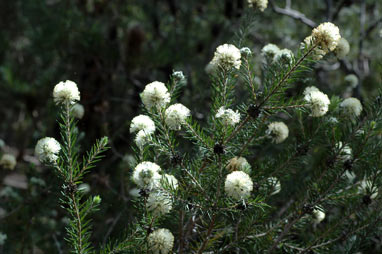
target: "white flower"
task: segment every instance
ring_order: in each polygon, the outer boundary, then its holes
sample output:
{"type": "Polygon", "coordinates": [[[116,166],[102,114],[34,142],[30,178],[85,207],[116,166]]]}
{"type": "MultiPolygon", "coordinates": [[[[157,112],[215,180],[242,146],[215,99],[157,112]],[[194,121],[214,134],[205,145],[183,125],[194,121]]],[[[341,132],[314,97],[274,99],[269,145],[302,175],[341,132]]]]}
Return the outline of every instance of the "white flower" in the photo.
{"type": "Polygon", "coordinates": [[[357,76],[353,74],[346,75],[344,79],[346,84],[353,88],[356,88],[358,86],[359,82],[359,80],[357,76]]]}
{"type": "Polygon", "coordinates": [[[266,132],[268,136],[269,136],[272,138],[272,142],[278,144],[282,142],[287,138],[289,134],[289,130],[287,126],[282,122],[273,122],[268,125],[268,128],[266,132]]]}
{"type": "Polygon", "coordinates": [[[371,200],[372,199],[374,199],[377,197],[378,193],[378,188],[374,185],[373,185],[372,181],[365,179],[361,181],[358,187],[358,193],[360,193],[364,195],[370,195],[371,200]]]}
{"type": "Polygon", "coordinates": [[[266,58],[268,61],[272,62],[277,54],[278,54],[280,50],[278,46],[274,44],[269,43],[262,48],[261,52],[262,56],[266,58]]]}
{"type": "Polygon", "coordinates": [[[226,167],[228,171],[242,171],[248,174],[251,172],[251,167],[247,160],[243,157],[235,157],[231,159],[226,167]]]}
{"type": "MultiPolygon", "coordinates": [[[[327,53],[323,50],[317,47],[312,51],[312,58],[315,60],[321,60],[326,54],[327,53]]],[[[309,49],[311,48],[313,44],[313,40],[312,36],[309,36],[304,39],[303,43],[301,43],[301,49],[309,49]]]]}
{"type": "Polygon", "coordinates": [[[338,27],[332,23],[328,22],[327,22],[320,24],[318,27],[313,29],[312,34],[312,38],[315,44],[316,45],[320,47],[323,51],[327,52],[335,50],[341,38],[340,32],[338,27]]]}
{"type": "Polygon", "coordinates": [[[129,195],[133,198],[137,198],[141,196],[140,193],[141,190],[137,188],[133,188],[129,191],[129,195]]]}
{"type": "Polygon", "coordinates": [[[167,229],[162,228],[154,231],[155,232],[150,233],[147,239],[148,243],[150,249],[153,254],[167,254],[171,252],[174,244],[174,237],[172,233],[167,229]]]}
{"type": "Polygon", "coordinates": [[[327,119],[329,123],[334,124],[338,124],[339,122],[337,118],[335,117],[330,117],[327,119]]]}
{"type": "Polygon", "coordinates": [[[305,94],[304,100],[308,103],[311,110],[311,116],[315,117],[319,117],[325,115],[327,112],[329,108],[330,101],[327,95],[318,90],[317,88],[313,87],[307,87],[305,91],[304,92],[304,96],[305,94]]]}
{"type": "Polygon", "coordinates": [[[241,200],[249,197],[251,192],[253,189],[253,183],[250,177],[245,173],[241,171],[235,171],[227,175],[225,182],[225,192],[226,190],[228,196],[232,198],[237,200],[241,200]]]}
{"type": "Polygon", "coordinates": [[[322,210],[321,208],[315,208],[313,211],[314,222],[317,224],[318,224],[323,220],[324,220],[326,215],[325,214],[322,210]]]}
{"type": "Polygon", "coordinates": [[[186,119],[190,116],[190,110],[186,107],[183,105],[179,103],[172,105],[166,109],[165,114],[165,122],[169,129],[174,130],[179,130],[181,129],[181,125],[185,123],[186,119]]]}
{"type": "Polygon", "coordinates": [[[350,46],[348,42],[345,38],[341,38],[338,43],[337,48],[336,46],[335,52],[336,56],[340,59],[344,58],[349,52],[350,50],[350,46]]]}
{"type": "Polygon", "coordinates": [[[233,45],[231,44],[225,44],[217,47],[213,58],[211,62],[211,64],[219,66],[225,70],[229,70],[233,68],[239,69],[241,65],[241,55],[240,50],[233,45]]]}
{"type": "Polygon", "coordinates": [[[306,87],[303,93],[305,97],[306,96],[310,96],[308,95],[312,92],[319,91],[319,90],[318,88],[314,86],[309,86],[311,87],[306,87]]]}
{"type": "Polygon", "coordinates": [[[276,54],[274,58],[274,61],[284,64],[291,64],[293,60],[294,56],[293,52],[291,50],[287,49],[280,49],[276,54]]]}
{"type": "Polygon", "coordinates": [[[352,149],[347,145],[344,146],[342,142],[340,140],[336,145],[337,147],[340,151],[338,156],[339,160],[343,161],[350,160],[352,157],[352,149]]]}
{"type": "Polygon", "coordinates": [[[170,187],[172,189],[176,190],[178,187],[178,181],[173,175],[165,174],[164,174],[161,179],[161,186],[167,188],[165,187],[170,187]]]}
{"type": "Polygon", "coordinates": [[[35,149],[35,154],[41,162],[52,162],[56,161],[58,157],[58,153],[60,152],[61,148],[61,147],[58,141],[53,138],[49,137],[47,137],[40,139],[37,143],[35,149]]]}
{"type": "Polygon", "coordinates": [[[268,3],[268,0],[247,0],[249,5],[249,7],[254,7],[254,4],[258,9],[259,7],[259,10],[263,12],[267,7],[268,3]]]}
{"type": "Polygon", "coordinates": [[[205,71],[208,75],[212,75],[216,72],[217,68],[216,64],[215,62],[211,60],[205,67],[204,71],[205,69],[205,71]]]}
{"type": "Polygon", "coordinates": [[[223,106],[219,108],[218,111],[215,116],[217,118],[221,118],[222,122],[226,125],[231,125],[233,126],[240,122],[240,114],[237,110],[236,112],[231,109],[225,109],[225,107],[223,106]]]}
{"type": "Polygon", "coordinates": [[[140,130],[137,134],[134,140],[137,146],[141,149],[148,143],[149,143],[151,137],[151,133],[149,133],[144,130],[140,130]]]}
{"type": "Polygon", "coordinates": [[[164,83],[158,81],[154,81],[154,82],[147,84],[145,88],[141,94],[140,95],[143,103],[148,110],[149,110],[154,107],[158,109],[160,109],[166,106],[170,101],[170,95],[167,88],[164,83]]]}
{"type": "Polygon", "coordinates": [[[156,216],[160,216],[166,214],[170,212],[172,208],[172,200],[170,196],[166,193],[158,191],[155,191],[150,193],[148,198],[147,201],[147,209],[152,212],[156,216]]]}
{"type": "Polygon", "coordinates": [[[361,102],[356,98],[350,97],[341,102],[340,106],[346,114],[350,115],[351,116],[358,116],[360,115],[363,108],[361,102]]]}
{"type": "Polygon", "coordinates": [[[179,84],[184,85],[187,83],[187,80],[182,71],[174,71],[172,74],[172,76],[175,82],[179,84]]]}
{"type": "Polygon", "coordinates": [[[73,105],[72,110],[71,108],[72,112],[72,113],[75,118],[82,119],[84,115],[85,111],[83,105],[79,104],[80,103],[75,103],[77,104],[73,105]]]}
{"type": "Polygon", "coordinates": [[[80,101],[80,93],[78,89],[77,84],[72,81],[68,80],[60,82],[54,87],[53,93],[53,97],[56,104],[65,103],[67,102],[72,104],[76,101],[80,101]]]}
{"type": "Polygon", "coordinates": [[[148,116],[144,115],[139,115],[135,117],[132,120],[130,127],[130,133],[136,132],[142,130],[147,133],[153,133],[155,130],[155,124],[152,119],[148,116]]]}
{"type": "Polygon", "coordinates": [[[15,167],[17,163],[15,156],[11,154],[3,154],[0,161],[0,166],[1,166],[6,169],[13,170],[15,167]]]}
{"type": "Polygon", "coordinates": [[[159,181],[161,177],[159,173],[161,170],[160,166],[154,163],[146,161],[139,163],[135,168],[132,177],[133,182],[137,184],[140,188],[145,188],[152,189],[157,187],[159,183],[159,181]]]}
{"type": "Polygon", "coordinates": [[[275,177],[270,177],[267,179],[267,183],[269,187],[270,185],[272,189],[272,191],[270,195],[274,195],[280,192],[281,190],[281,184],[279,180],[275,177]]]}
{"type": "Polygon", "coordinates": [[[250,56],[252,53],[251,49],[247,47],[244,47],[240,49],[240,51],[241,55],[246,56],[250,56]]]}

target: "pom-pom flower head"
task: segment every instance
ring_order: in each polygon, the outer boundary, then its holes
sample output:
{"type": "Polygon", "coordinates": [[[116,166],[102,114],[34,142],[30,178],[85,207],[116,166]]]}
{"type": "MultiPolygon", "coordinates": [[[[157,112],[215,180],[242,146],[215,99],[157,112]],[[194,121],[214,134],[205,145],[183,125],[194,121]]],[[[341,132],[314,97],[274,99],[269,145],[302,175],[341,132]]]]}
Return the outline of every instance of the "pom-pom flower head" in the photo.
{"type": "Polygon", "coordinates": [[[11,154],[3,154],[0,161],[0,166],[1,166],[6,169],[13,170],[15,167],[17,163],[15,156],[11,154]]]}
{"type": "Polygon", "coordinates": [[[231,109],[225,109],[225,107],[223,106],[219,108],[219,109],[215,116],[218,118],[222,121],[224,125],[229,125],[233,126],[237,124],[240,120],[240,114],[237,110],[236,112],[231,109]]]}
{"type": "Polygon", "coordinates": [[[227,175],[225,182],[225,191],[229,197],[230,197],[237,200],[241,200],[249,197],[251,192],[253,189],[253,183],[250,177],[245,173],[241,171],[235,171],[227,175]]]}
{"type": "Polygon", "coordinates": [[[67,103],[73,104],[75,101],[79,101],[80,99],[80,93],[78,89],[77,84],[72,81],[68,80],[60,82],[54,87],[53,93],[53,97],[56,104],[60,104],[67,103]]]}
{"type": "Polygon", "coordinates": [[[174,243],[174,237],[172,233],[167,229],[166,229],[160,228],[162,229],[158,229],[151,233],[150,234],[147,239],[149,247],[151,252],[155,254],[166,254],[170,253],[173,247],[174,243]]]}
{"type": "Polygon", "coordinates": [[[335,50],[341,38],[340,31],[339,33],[339,28],[332,23],[328,22],[327,22],[320,24],[318,27],[313,29],[312,34],[312,38],[315,44],[316,45],[320,47],[323,51],[327,52],[335,50]]]}
{"type": "Polygon", "coordinates": [[[239,69],[240,69],[241,63],[241,54],[240,50],[233,45],[231,44],[225,44],[217,47],[212,60],[210,64],[221,67],[222,68],[226,70],[231,70],[232,68],[239,69]]]}
{"type": "Polygon", "coordinates": [[[147,84],[145,88],[141,94],[140,95],[143,103],[145,107],[149,110],[155,107],[159,110],[160,109],[166,106],[170,101],[170,95],[167,88],[164,83],[158,81],[154,81],[154,82],[147,84]]]}
{"type": "Polygon", "coordinates": [[[132,177],[133,182],[137,184],[139,187],[144,188],[152,189],[157,187],[159,183],[159,181],[161,177],[159,173],[161,170],[160,166],[154,163],[146,161],[139,163],[135,168],[132,177]]]}
{"type": "Polygon", "coordinates": [[[269,62],[272,62],[277,54],[278,54],[280,50],[278,46],[274,44],[269,43],[262,48],[261,53],[264,58],[269,62]]]}
{"type": "Polygon", "coordinates": [[[286,124],[282,122],[273,122],[268,125],[267,134],[272,140],[272,142],[278,144],[282,142],[287,138],[289,134],[289,130],[286,124]]]}
{"type": "Polygon", "coordinates": [[[311,110],[311,116],[315,117],[319,117],[325,115],[329,109],[330,101],[327,95],[318,90],[316,87],[307,87],[304,92],[305,97],[304,98],[311,110]]]}
{"type": "Polygon", "coordinates": [[[294,56],[293,52],[291,50],[287,49],[280,49],[276,54],[274,58],[274,61],[279,62],[281,64],[286,64],[288,65],[292,63],[294,56]]]}
{"type": "Polygon", "coordinates": [[[176,190],[178,187],[178,181],[173,175],[165,174],[164,174],[161,179],[161,187],[167,189],[167,187],[171,189],[176,190]]]}
{"type": "Polygon", "coordinates": [[[359,80],[357,76],[353,74],[346,75],[344,79],[346,84],[353,88],[356,88],[358,86],[359,82],[359,80]]]}
{"type": "Polygon", "coordinates": [[[313,210],[313,215],[314,221],[317,225],[318,224],[325,219],[326,215],[325,214],[322,210],[321,208],[317,208],[313,210]]]}
{"type": "Polygon", "coordinates": [[[165,122],[168,127],[172,130],[179,130],[181,129],[181,125],[185,123],[186,119],[190,116],[190,110],[186,107],[180,103],[172,105],[166,109],[165,114],[165,122]]]}
{"type": "Polygon", "coordinates": [[[148,116],[144,115],[139,115],[135,117],[132,120],[130,127],[130,133],[137,132],[142,130],[146,133],[150,134],[154,132],[155,130],[155,124],[152,119],[148,116]]]}
{"type": "Polygon", "coordinates": [[[77,103],[73,105],[72,109],[72,113],[74,117],[78,119],[82,119],[84,115],[85,111],[84,107],[82,107],[84,106],[78,103],[77,103]]]}
{"type": "Polygon", "coordinates": [[[251,167],[247,160],[243,157],[235,157],[231,159],[226,167],[228,171],[242,171],[248,174],[251,172],[251,167]]]}
{"type": "Polygon", "coordinates": [[[35,149],[35,153],[38,158],[41,162],[52,162],[56,161],[58,157],[58,153],[60,152],[61,148],[61,147],[58,141],[53,138],[49,137],[47,137],[40,139],[37,143],[35,149]]]}
{"type": "Polygon", "coordinates": [[[148,198],[147,201],[147,209],[152,212],[156,216],[160,216],[166,214],[170,212],[172,208],[172,200],[170,196],[166,193],[158,191],[156,191],[150,193],[148,198]]]}
{"type": "Polygon", "coordinates": [[[251,8],[255,6],[262,12],[266,9],[268,4],[268,0],[248,0],[248,4],[251,8]]]}
{"type": "Polygon", "coordinates": [[[356,98],[350,97],[341,102],[340,106],[346,114],[350,116],[351,117],[357,116],[358,117],[361,113],[363,108],[361,102],[356,98]]]}
{"type": "Polygon", "coordinates": [[[337,48],[336,46],[335,52],[336,56],[340,59],[344,58],[349,52],[350,50],[350,46],[348,42],[345,38],[341,38],[338,43],[337,48]]]}
{"type": "Polygon", "coordinates": [[[152,132],[147,132],[143,130],[140,130],[137,134],[134,140],[139,149],[143,149],[143,148],[150,140],[152,132]]]}
{"type": "MultiPolygon", "coordinates": [[[[321,60],[326,54],[327,53],[323,50],[317,47],[315,47],[312,52],[311,54],[313,59],[316,60],[321,60]]],[[[305,50],[310,49],[313,45],[313,40],[312,36],[309,36],[304,39],[303,43],[301,43],[301,47],[300,48],[305,50]]]]}

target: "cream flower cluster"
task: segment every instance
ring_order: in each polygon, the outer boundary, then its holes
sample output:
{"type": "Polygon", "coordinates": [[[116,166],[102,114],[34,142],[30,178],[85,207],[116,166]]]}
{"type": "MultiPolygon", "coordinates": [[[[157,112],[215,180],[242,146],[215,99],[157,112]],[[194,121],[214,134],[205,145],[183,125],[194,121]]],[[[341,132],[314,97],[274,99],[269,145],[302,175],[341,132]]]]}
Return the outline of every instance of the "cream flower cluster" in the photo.
{"type": "Polygon", "coordinates": [[[157,187],[161,178],[161,176],[159,173],[161,170],[160,166],[154,163],[147,161],[146,161],[139,163],[135,168],[132,177],[133,182],[139,186],[140,188],[149,189],[153,189],[157,187]]]}
{"type": "Polygon", "coordinates": [[[318,224],[325,219],[326,215],[322,210],[322,208],[315,208],[313,211],[313,215],[314,221],[317,225],[318,224]]]}
{"type": "Polygon", "coordinates": [[[354,74],[349,74],[347,75],[346,75],[344,79],[346,84],[353,88],[356,88],[358,86],[359,82],[359,81],[358,77],[354,74]]]}
{"type": "Polygon", "coordinates": [[[272,142],[278,144],[282,142],[287,138],[289,134],[289,130],[286,124],[282,122],[273,122],[269,124],[266,133],[272,140],[272,142]]]}
{"type": "Polygon", "coordinates": [[[334,51],[336,48],[341,38],[340,32],[338,27],[332,23],[328,22],[326,22],[321,24],[317,27],[313,29],[312,34],[312,38],[315,45],[316,45],[327,54],[330,51],[334,51]]]}
{"type": "MultiPolygon", "coordinates": [[[[312,58],[315,60],[321,60],[326,54],[326,52],[318,47],[317,47],[313,49],[312,54],[312,58]]],[[[312,36],[310,35],[304,39],[303,43],[301,43],[301,49],[308,49],[312,47],[314,43],[313,40],[312,36]]]]}
{"type": "Polygon", "coordinates": [[[35,154],[41,162],[55,162],[58,158],[58,153],[60,152],[61,148],[61,147],[59,143],[56,139],[50,137],[46,137],[41,139],[37,142],[35,149],[35,154]]]}
{"type": "Polygon", "coordinates": [[[160,191],[154,191],[149,194],[147,201],[147,209],[152,212],[154,216],[160,216],[166,214],[170,212],[172,208],[172,201],[171,197],[168,193],[160,191]]]}
{"type": "Polygon", "coordinates": [[[151,252],[155,254],[167,254],[171,252],[173,248],[174,242],[174,237],[172,233],[167,229],[162,228],[156,230],[149,234],[149,235],[147,239],[149,247],[151,252]]]}
{"type": "Polygon", "coordinates": [[[344,112],[348,115],[352,117],[357,116],[357,117],[360,116],[361,113],[363,108],[361,102],[356,98],[351,97],[344,100],[340,103],[340,106],[344,112]]]}
{"type": "Polygon", "coordinates": [[[348,54],[350,50],[350,46],[348,42],[345,38],[342,37],[339,41],[337,46],[335,50],[335,52],[336,56],[340,59],[344,58],[348,54]]]}
{"type": "Polygon", "coordinates": [[[74,104],[71,110],[74,117],[78,119],[82,119],[85,113],[85,109],[84,109],[83,105],[82,105],[78,103],[74,104]]]}
{"type": "Polygon", "coordinates": [[[226,70],[230,70],[234,68],[236,69],[240,69],[241,63],[241,53],[239,49],[233,45],[231,44],[224,44],[217,47],[213,58],[209,64],[211,69],[216,71],[218,67],[222,68],[226,70]]]}
{"type": "Polygon", "coordinates": [[[328,111],[330,103],[330,101],[327,95],[318,90],[316,87],[312,86],[313,87],[307,87],[304,92],[305,98],[304,96],[304,100],[308,103],[311,110],[311,116],[315,117],[319,117],[325,115],[328,111]]]}
{"type": "Polygon", "coordinates": [[[79,91],[76,83],[72,81],[68,80],[60,82],[54,87],[53,93],[53,97],[56,104],[60,104],[67,103],[74,104],[75,102],[80,100],[80,93],[79,91]]]}
{"type": "Polygon", "coordinates": [[[167,88],[164,83],[158,81],[154,81],[154,82],[147,84],[140,96],[144,105],[146,109],[150,110],[155,107],[159,110],[160,109],[166,106],[170,101],[170,93],[169,93],[167,88]]]}
{"type": "Polygon", "coordinates": [[[142,149],[145,144],[150,140],[150,136],[155,132],[155,124],[152,119],[148,116],[144,115],[139,115],[135,117],[132,120],[130,127],[130,133],[138,132],[137,133],[135,139],[135,143],[136,143],[138,147],[142,149]]]}
{"type": "Polygon", "coordinates": [[[273,63],[278,62],[282,64],[291,64],[293,60],[294,56],[293,52],[291,50],[284,48],[286,49],[280,49],[277,45],[269,43],[262,48],[261,52],[262,56],[266,59],[268,63],[273,63]]]}
{"type": "Polygon", "coordinates": [[[6,169],[13,170],[16,166],[17,162],[15,156],[11,154],[3,154],[0,161],[0,166],[1,166],[6,169]]]}
{"type": "Polygon", "coordinates": [[[237,110],[236,112],[231,109],[225,109],[225,107],[223,106],[219,108],[217,113],[216,113],[215,117],[221,119],[221,120],[225,125],[229,125],[233,126],[240,122],[240,114],[237,110]]]}
{"type": "Polygon", "coordinates": [[[165,112],[165,122],[169,129],[174,130],[179,130],[181,129],[181,125],[185,123],[186,119],[190,116],[190,110],[186,107],[183,105],[179,103],[178,103],[168,107],[165,112]]]}
{"type": "Polygon", "coordinates": [[[165,189],[168,187],[175,190],[178,188],[178,181],[173,175],[165,174],[164,174],[161,179],[161,187],[165,189]]]}
{"type": "Polygon", "coordinates": [[[225,191],[229,197],[230,197],[236,200],[242,200],[249,197],[251,192],[253,189],[253,183],[249,175],[244,172],[240,171],[235,171],[227,175],[225,182],[225,191]]]}
{"type": "Polygon", "coordinates": [[[232,171],[242,171],[248,174],[251,172],[251,167],[247,160],[243,157],[233,157],[228,163],[228,164],[226,167],[227,170],[232,171]]]}
{"type": "Polygon", "coordinates": [[[268,3],[268,0],[247,0],[249,5],[250,8],[251,6],[251,8],[255,6],[258,8],[259,8],[259,10],[263,12],[267,7],[268,3]]]}

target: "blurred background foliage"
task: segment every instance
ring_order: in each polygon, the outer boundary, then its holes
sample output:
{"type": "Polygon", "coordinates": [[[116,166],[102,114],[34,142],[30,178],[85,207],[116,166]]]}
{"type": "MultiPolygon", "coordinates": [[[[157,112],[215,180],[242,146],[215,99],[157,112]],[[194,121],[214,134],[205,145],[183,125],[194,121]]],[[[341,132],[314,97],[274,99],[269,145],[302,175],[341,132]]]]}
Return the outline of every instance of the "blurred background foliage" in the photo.
{"type": "MultiPolygon", "coordinates": [[[[174,70],[181,70],[187,76],[187,84],[179,100],[191,109],[195,118],[203,122],[210,107],[210,81],[204,69],[218,45],[228,42],[251,48],[257,68],[255,72],[261,79],[261,65],[260,50],[266,43],[273,43],[296,52],[301,42],[311,31],[313,25],[330,20],[339,26],[343,37],[349,41],[351,48],[349,55],[340,61],[334,56],[325,58],[314,70],[314,84],[327,93],[344,97],[353,96],[363,99],[374,94],[381,85],[382,33],[382,2],[375,0],[318,0],[270,1],[268,8],[262,13],[257,10],[249,9],[245,0],[202,1],[150,0],[14,0],[0,2],[0,138],[4,141],[0,154],[11,153],[17,157],[17,167],[13,170],[0,169],[0,253],[67,253],[63,239],[67,220],[64,210],[59,207],[58,181],[49,168],[42,167],[33,155],[36,140],[47,135],[58,138],[57,109],[51,97],[53,87],[60,81],[70,79],[77,83],[81,92],[81,102],[85,108],[85,117],[78,122],[82,145],[86,150],[95,138],[106,135],[111,138],[111,149],[106,158],[85,180],[92,194],[100,194],[103,200],[100,212],[95,215],[95,230],[93,238],[96,245],[102,244],[110,237],[120,237],[134,214],[129,194],[129,179],[132,145],[132,138],[129,133],[129,121],[139,113],[139,94],[147,83],[156,80],[166,82],[174,70]],[[350,91],[344,79],[351,72],[360,78],[360,86],[350,91]]],[[[303,89],[296,86],[294,93],[303,89]]]]}

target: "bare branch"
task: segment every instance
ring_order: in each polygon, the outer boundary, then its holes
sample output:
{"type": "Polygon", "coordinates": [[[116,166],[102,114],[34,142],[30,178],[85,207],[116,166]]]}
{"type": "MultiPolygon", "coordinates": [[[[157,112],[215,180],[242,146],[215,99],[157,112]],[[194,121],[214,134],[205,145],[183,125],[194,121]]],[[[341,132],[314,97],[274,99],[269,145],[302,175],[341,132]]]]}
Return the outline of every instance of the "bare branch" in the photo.
{"type": "Polygon", "coordinates": [[[272,2],[274,1],[270,1],[270,3],[274,12],[288,16],[300,21],[306,25],[312,28],[316,27],[316,23],[312,20],[306,17],[305,14],[302,13],[296,10],[291,9],[287,7],[287,8],[284,9],[277,6],[272,2]]]}

